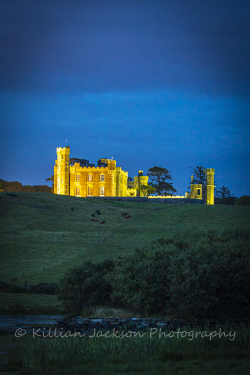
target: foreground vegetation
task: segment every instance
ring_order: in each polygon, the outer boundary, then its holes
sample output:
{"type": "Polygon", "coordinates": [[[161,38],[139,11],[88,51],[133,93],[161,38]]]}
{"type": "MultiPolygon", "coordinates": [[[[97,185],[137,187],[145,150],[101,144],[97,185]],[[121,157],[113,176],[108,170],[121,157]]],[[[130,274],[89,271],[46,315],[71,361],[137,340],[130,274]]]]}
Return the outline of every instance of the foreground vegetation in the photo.
{"type": "Polygon", "coordinates": [[[228,206],[220,205],[216,206],[141,203],[115,202],[62,196],[49,194],[16,192],[17,198],[8,196],[3,191],[0,195],[1,225],[1,253],[0,280],[24,287],[27,281],[27,286],[45,282],[58,282],[64,274],[69,269],[87,260],[100,261],[109,257],[114,259],[121,255],[130,255],[136,247],[141,247],[161,238],[173,238],[177,234],[196,231],[205,232],[213,230],[249,229],[250,215],[250,206],[228,206]],[[101,210],[101,215],[96,218],[105,221],[104,225],[90,221],[91,215],[97,210],[101,210]],[[132,218],[126,219],[120,214],[125,211],[129,212],[132,218]]]}
{"type": "MultiPolygon", "coordinates": [[[[240,317],[240,312],[247,316],[247,285],[249,281],[249,233],[250,206],[225,206],[148,204],[115,202],[59,196],[47,194],[16,192],[17,197],[11,197],[2,192],[0,196],[1,222],[1,252],[0,281],[4,281],[1,306],[16,304],[34,306],[39,313],[46,305],[60,309],[55,295],[42,294],[52,283],[67,282],[67,277],[73,269],[88,261],[95,273],[100,263],[112,258],[107,265],[107,274],[99,267],[95,282],[105,281],[113,290],[107,289],[111,302],[142,314],[155,314],[158,309],[162,314],[177,313],[182,319],[187,312],[193,316],[199,310],[207,319],[209,311],[218,317],[224,308],[226,316],[240,317]],[[106,220],[104,225],[89,220],[98,209],[101,213],[100,220],[106,220]],[[11,294],[13,286],[26,289],[26,293],[11,294]],[[123,212],[129,212],[131,219],[124,219],[123,212]],[[246,304],[241,310],[243,300],[246,304]]],[[[21,358],[10,358],[4,370],[17,374],[118,374],[165,374],[194,375],[198,374],[239,375],[248,374],[250,363],[249,356],[249,330],[238,328],[235,340],[231,341],[227,338],[209,340],[200,338],[195,340],[148,337],[119,339],[113,338],[93,338],[88,340],[77,338],[35,340],[33,344],[21,358]]],[[[89,298],[87,304],[81,300],[80,309],[98,304],[89,298]]],[[[73,306],[72,301],[62,296],[64,307],[73,306]]],[[[101,302],[97,287],[96,294],[91,293],[91,297],[101,302]]]]}
{"type": "Polygon", "coordinates": [[[99,263],[85,262],[82,266],[74,268],[67,273],[60,283],[60,298],[63,302],[66,312],[78,315],[82,313],[82,309],[88,307],[109,305],[135,311],[144,316],[155,314],[179,319],[248,318],[250,314],[250,256],[249,252],[250,232],[239,230],[231,231],[210,231],[206,233],[195,232],[178,235],[172,239],[160,239],[141,249],[136,249],[134,253],[126,257],[119,257],[114,261],[108,259],[99,263]]]}
{"type": "MultiPolygon", "coordinates": [[[[249,352],[250,347],[249,338],[249,329],[226,327],[224,330],[226,337],[201,337],[200,330],[187,328],[180,331],[189,333],[183,338],[177,336],[171,337],[172,333],[166,332],[170,337],[157,334],[142,332],[133,336],[124,338],[104,337],[81,338],[77,337],[65,338],[36,339],[34,343],[30,345],[21,363],[16,360],[16,369],[20,369],[20,374],[72,374],[77,375],[81,373],[88,374],[149,374],[153,375],[164,374],[177,374],[181,375],[194,374],[225,374],[233,375],[237,374],[246,375],[250,365],[249,352]],[[191,336],[193,331],[198,337],[191,336]]],[[[9,367],[15,365],[15,361],[10,360],[9,367]]],[[[212,331],[219,333],[219,326],[212,331]]],[[[207,335],[212,332],[206,330],[207,335]]]]}

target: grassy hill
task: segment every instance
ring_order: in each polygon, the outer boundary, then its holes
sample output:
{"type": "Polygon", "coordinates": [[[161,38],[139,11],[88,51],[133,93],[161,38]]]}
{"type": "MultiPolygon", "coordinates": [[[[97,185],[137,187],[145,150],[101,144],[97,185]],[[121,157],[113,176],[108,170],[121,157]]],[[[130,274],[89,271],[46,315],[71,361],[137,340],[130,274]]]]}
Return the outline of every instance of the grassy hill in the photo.
{"type": "Polygon", "coordinates": [[[80,264],[87,259],[98,261],[107,257],[115,257],[131,253],[136,246],[142,246],[156,239],[170,237],[191,231],[228,230],[235,228],[244,229],[249,228],[250,206],[232,206],[220,205],[216,206],[194,205],[115,202],[71,197],[40,193],[29,193],[21,192],[15,193],[18,197],[12,197],[1,191],[0,196],[1,228],[1,253],[0,280],[13,284],[24,286],[26,280],[29,285],[41,282],[57,282],[68,269],[80,264]],[[100,209],[101,215],[96,217],[100,220],[105,220],[105,225],[90,221],[91,215],[100,209]],[[126,219],[122,216],[122,212],[129,212],[132,218],[126,219]]]}

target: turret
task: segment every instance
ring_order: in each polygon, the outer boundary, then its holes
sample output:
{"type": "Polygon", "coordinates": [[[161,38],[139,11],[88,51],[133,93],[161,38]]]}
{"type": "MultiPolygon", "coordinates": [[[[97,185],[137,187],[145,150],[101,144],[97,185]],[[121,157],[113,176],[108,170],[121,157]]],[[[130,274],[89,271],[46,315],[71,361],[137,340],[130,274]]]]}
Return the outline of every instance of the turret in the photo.
{"type": "Polygon", "coordinates": [[[207,168],[202,171],[206,174],[206,204],[209,205],[214,205],[214,187],[215,189],[214,183],[214,179],[215,169],[211,168],[207,168]]]}
{"type": "Polygon", "coordinates": [[[57,158],[54,169],[54,193],[57,194],[65,195],[69,195],[70,190],[69,187],[69,162],[70,148],[71,147],[67,146],[63,148],[59,147],[57,149],[57,158]]]}

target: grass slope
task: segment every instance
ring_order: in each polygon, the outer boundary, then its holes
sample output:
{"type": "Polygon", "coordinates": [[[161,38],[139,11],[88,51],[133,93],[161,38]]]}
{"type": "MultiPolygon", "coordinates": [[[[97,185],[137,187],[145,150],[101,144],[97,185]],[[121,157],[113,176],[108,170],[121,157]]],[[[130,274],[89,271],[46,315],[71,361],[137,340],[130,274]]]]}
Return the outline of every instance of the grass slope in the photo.
{"type": "Polygon", "coordinates": [[[29,285],[44,282],[58,281],[68,269],[78,265],[88,259],[98,261],[107,257],[115,257],[131,253],[136,246],[142,246],[156,239],[170,237],[182,232],[195,231],[221,230],[237,228],[242,229],[249,228],[250,206],[230,206],[220,205],[216,206],[194,205],[115,202],[71,197],[40,193],[29,193],[21,192],[15,193],[17,198],[9,196],[4,192],[0,192],[1,233],[1,255],[0,280],[24,286],[26,280],[29,285]],[[90,221],[91,216],[98,208],[102,214],[96,218],[106,221],[103,225],[90,221]],[[131,219],[126,219],[120,214],[125,211],[131,213],[131,219]]]}

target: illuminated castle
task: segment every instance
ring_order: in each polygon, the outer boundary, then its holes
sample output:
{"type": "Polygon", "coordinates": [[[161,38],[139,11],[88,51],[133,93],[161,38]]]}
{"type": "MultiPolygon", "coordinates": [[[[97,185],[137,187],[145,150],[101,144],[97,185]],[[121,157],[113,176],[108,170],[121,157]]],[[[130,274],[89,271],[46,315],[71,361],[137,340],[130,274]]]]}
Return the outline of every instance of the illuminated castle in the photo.
{"type": "Polygon", "coordinates": [[[82,159],[78,162],[76,162],[71,166],[69,157],[70,153],[70,147],[68,146],[63,148],[57,148],[57,160],[55,161],[54,172],[54,194],[67,195],[81,197],[104,196],[115,197],[142,196],[139,187],[148,184],[148,176],[143,176],[143,172],[139,171],[138,176],[135,177],[133,181],[128,188],[128,172],[123,171],[121,168],[116,166],[116,161],[111,159],[99,159],[97,168],[93,164],[89,164],[88,160],[82,159]]]}
{"type": "MultiPolygon", "coordinates": [[[[54,194],[68,195],[72,196],[81,197],[134,197],[143,196],[140,187],[144,185],[148,186],[148,176],[143,176],[143,171],[139,171],[137,176],[134,177],[134,181],[128,181],[128,172],[123,171],[120,167],[116,167],[116,160],[103,158],[99,159],[97,168],[94,164],[89,164],[89,161],[84,159],[77,159],[72,166],[69,159],[70,152],[70,146],[57,148],[57,159],[54,168],[54,194]]],[[[185,197],[183,196],[173,197],[176,199],[181,199],[186,198],[204,200],[207,205],[214,205],[214,176],[215,170],[211,168],[206,168],[204,172],[206,176],[206,184],[193,184],[193,175],[191,178],[191,193],[186,193],[185,197]]],[[[173,198],[170,196],[152,196],[148,198],[173,198]]]]}

